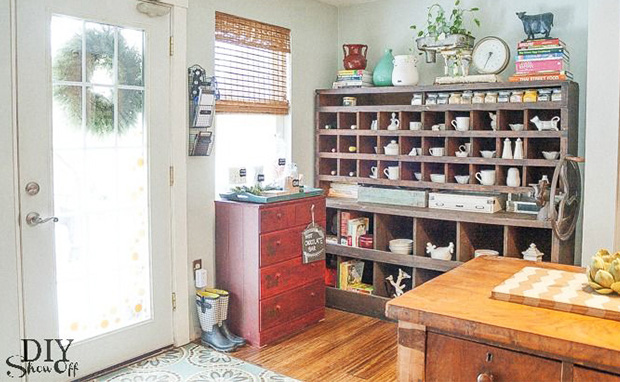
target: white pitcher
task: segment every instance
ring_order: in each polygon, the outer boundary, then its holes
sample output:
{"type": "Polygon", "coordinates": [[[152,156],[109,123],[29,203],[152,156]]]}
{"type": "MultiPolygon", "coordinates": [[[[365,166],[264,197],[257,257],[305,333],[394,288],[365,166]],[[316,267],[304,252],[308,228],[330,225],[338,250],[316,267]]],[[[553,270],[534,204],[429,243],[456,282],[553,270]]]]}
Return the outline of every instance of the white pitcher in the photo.
{"type": "Polygon", "coordinates": [[[393,60],[394,66],[392,74],[392,82],[394,86],[413,86],[418,84],[419,79],[419,75],[417,67],[417,58],[413,55],[396,55],[393,60]]]}

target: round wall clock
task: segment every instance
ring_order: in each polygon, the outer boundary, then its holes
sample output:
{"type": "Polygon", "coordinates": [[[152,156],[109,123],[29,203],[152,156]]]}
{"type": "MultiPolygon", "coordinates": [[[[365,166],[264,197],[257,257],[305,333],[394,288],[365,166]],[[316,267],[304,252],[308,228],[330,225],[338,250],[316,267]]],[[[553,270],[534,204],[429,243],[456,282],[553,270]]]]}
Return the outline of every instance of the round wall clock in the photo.
{"type": "Polygon", "coordinates": [[[497,74],[503,71],[508,65],[510,58],[510,50],[507,44],[500,38],[492,36],[488,36],[480,40],[473,49],[472,58],[473,63],[479,73],[484,74],[497,74]]]}

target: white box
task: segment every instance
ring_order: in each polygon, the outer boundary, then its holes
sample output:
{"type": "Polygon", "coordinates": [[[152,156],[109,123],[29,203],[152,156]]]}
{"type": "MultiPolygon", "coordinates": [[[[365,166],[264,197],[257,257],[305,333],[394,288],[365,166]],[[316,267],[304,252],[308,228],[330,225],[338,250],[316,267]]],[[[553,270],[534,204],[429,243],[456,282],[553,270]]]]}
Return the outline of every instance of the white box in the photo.
{"type": "Polygon", "coordinates": [[[458,193],[440,193],[429,193],[429,208],[485,213],[494,213],[504,209],[505,201],[505,197],[502,195],[485,195],[458,193]]]}

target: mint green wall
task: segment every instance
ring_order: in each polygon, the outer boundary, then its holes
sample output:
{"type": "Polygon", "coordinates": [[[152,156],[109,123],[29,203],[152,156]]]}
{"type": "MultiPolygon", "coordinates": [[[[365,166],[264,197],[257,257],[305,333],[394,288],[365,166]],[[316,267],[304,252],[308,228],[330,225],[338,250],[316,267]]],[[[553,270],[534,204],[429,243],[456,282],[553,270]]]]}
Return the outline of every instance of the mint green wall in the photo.
{"type": "MultiPolygon", "coordinates": [[[[490,35],[500,37],[510,46],[512,58],[502,77],[506,78],[514,72],[514,58],[517,42],[525,38],[521,22],[514,13],[525,10],[530,14],[554,12],[554,25],[551,36],[559,37],[566,43],[571,54],[571,70],[574,75],[574,80],[580,85],[579,130],[579,148],[576,154],[583,155],[585,144],[585,108],[586,72],[588,29],[588,2],[581,0],[522,0],[518,1],[496,0],[461,0],[463,8],[480,7],[476,17],[481,21],[481,27],[471,26],[473,35],[480,38],[490,35]]],[[[414,32],[408,28],[415,23],[419,28],[426,25],[427,8],[434,3],[439,3],[446,9],[451,9],[455,1],[447,0],[380,0],[374,2],[339,8],[338,26],[339,56],[339,69],[342,65],[342,50],[340,46],[345,43],[361,43],[369,45],[369,67],[374,67],[386,48],[392,48],[394,54],[408,54],[415,45],[414,32]]],[[[424,56],[420,56],[419,72],[421,84],[432,84],[435,77],[443,73],[443,59],[439,56],[437,64],[425,64],[424,56]]],[[[576,258],[579,264],[581,243],[581,223],[578,228],[576,258]]]]}

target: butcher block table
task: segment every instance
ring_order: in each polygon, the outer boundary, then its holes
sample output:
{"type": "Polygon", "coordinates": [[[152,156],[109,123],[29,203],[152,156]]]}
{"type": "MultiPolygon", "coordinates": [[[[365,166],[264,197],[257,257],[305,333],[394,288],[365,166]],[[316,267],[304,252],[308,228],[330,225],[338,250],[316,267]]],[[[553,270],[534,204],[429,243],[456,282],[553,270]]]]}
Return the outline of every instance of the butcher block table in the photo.
{"type": "Polygon", "coordinates": [[[436,278],[389,302],[386,307],[387,316],[398,321],[398,364],[400,381],[453,382],[463,381],[474,382],[543,382],[550,381],[573,382],[620,382],[620,321],[611,320],[491,299],[491,290],[526,266],[533,266],[584,273],[584,268],[548,263],[535,263],[518,259],[482,256],[436,278]]]}

